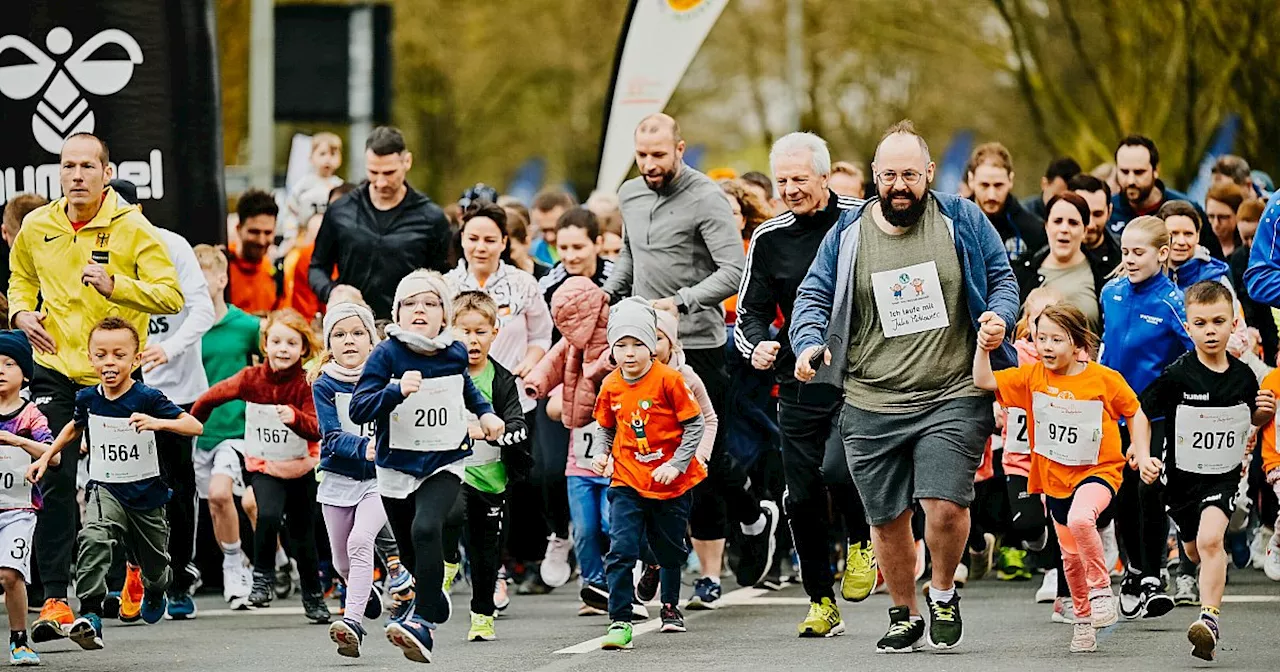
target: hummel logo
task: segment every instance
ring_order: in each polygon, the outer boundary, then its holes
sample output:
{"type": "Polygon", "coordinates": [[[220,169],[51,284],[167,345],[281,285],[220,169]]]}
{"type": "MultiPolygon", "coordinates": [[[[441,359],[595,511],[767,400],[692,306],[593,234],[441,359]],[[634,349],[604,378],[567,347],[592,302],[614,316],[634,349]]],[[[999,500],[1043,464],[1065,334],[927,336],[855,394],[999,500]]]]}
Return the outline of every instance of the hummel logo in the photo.
{"type": "Polygon", "coordinates": [[[66,234],[60,234],[52,237],[45,235],[44,238],[44,242],[48,243],[61,237],[66,234]]]}
{"type": "Polygon", "coordinates": [[[41,147],[52,154],[59,154],[65,138],[76,133],[95,131],[95,116],[82,92],[105,96],[117,93],[130,81],[135,67],[143,62],[141,47],[133,37],[118,29],[104,30],[90,38],[70,56],[61,59],[73,46],[73,35],[65,27],[54,27],[45,37],[46,53],[22,36],[8,35],[0,37],[0,55],[11,49],[22,53],[29,62],[12,65],[0,66],[0,93],[13,100],[25,100],[41,94],[31,120],[33,136],[41,147]],[[107,45],[116,45],[124,50],[128,58],[90,58],[107,45]]]}

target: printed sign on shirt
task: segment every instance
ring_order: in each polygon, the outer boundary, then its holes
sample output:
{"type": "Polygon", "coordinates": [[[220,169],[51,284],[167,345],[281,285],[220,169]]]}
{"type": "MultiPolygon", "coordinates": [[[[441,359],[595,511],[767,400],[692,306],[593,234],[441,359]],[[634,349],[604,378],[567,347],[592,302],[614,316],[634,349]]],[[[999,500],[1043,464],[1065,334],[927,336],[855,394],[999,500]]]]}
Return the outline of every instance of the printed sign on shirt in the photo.
{"type": "Polygon", "coordinates": [[[893,270],[871,273],[871,282],[884,336],[890,338],[949,327],[949,319],[935,261],[929,261],[893,270]]]}

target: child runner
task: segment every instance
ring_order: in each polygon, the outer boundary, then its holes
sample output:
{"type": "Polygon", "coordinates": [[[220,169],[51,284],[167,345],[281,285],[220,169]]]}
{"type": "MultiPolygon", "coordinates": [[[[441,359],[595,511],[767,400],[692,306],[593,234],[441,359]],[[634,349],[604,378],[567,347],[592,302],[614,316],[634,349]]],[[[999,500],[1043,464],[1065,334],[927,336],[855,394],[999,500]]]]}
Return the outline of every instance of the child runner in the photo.
{"type": "Polygon", "coordinates": [[[381,598],[372,590],[375,538],[388,519],[378,493],[373,460],[373,423],[358,425],[350,420],[350,402],[365,362],[378,340],[373,314],[367,307],[352,303],[331,305],[323,321],[323,350],[309,376],[322,437],[320,470],[325,473],[317,491],[329,537],[334,569],[346,584],[344,616],[329,628],[329,635],[343,657],[358,657],[365,634],[361,618],[377,619],[382,613],[381,598]]]}
{"type": "MultiPolygon", "coordinates": [[[[1142,394],[1167,366],[1194,346],[1184,327],[1183,293],[1166,274],[1170,255],[1170,238],[1164,222],[1152,216],[1135,217],[1125,228],[1121,241],[1123,265],[1120,277],[1109,281],[1100,294],[1105,319],[1099,363],[1119,372],[1136,394],[1142,394]]],[[[1118,509],[1126,513],[1116,520],[1116,530],[1127,551],[1127,570],[1120,586],[1120,613],[1127,619],[1162,617],[1174,608],[1173,600],[1166,594],[1161,571],[1165,565],[1168,525],[1161,484],[1143,485],[1137,471],[1126,467],[1121,487],[1116,496],[1118,509]]],[[[1121,431],[1122,446],[1127,449],[1128,434],[1121,431]]],[[[1152,447],[1158,453],[1162,446],[1152,447]]]]}
{"type": "Polygon", "coordinates": [[[465,522],[468,556],[473,586],[468,641],[496,641],[494,625],[497,612],[493,591],[486,589],[498,581],[503,538],[509,468],[518,469],[531,467],[532,457],[528,451],[527,432],[515,377],[488,355],[497,334],[498,306],[483,292],[469,291],[458,294],[453,301],[453,335],[467,350],[469,375],[475,385],[505,423],[504,435],[492,444],[484,440],[483,433],[472,426],[473,454],[464,459],[464,485],[451,513],[444,537],[446,594],[460,570],[460,542],[465,522]]]}
{"type": "MultiPolygon", "coordinates": [[[[1278,498],[1280,498],[1280,446],[1276,439],[1276,423],[1274,419],[1264,426],[1259,443],[1262,462],[1262,470],[1268,484],[1272,486],[1278,498]]],[[[1280,581],[1280,515],[1272,522],[1272,535],[1267,541],[1263,566],[1266,576],[1273,581],[1280,581]]],[[[1262,389],[1270,392],[1275,396],[1280,396],[1280,368],[1267,373],[1261,384],[1262,389]]],[[[1266,529],[1264,520],[1261,528],[1266,529]]]]}
{"type": "Polygon", "coordinates": [[[1129,462],[1140,470],[1143,480],[1149,483],[1159,476],[1160,462],[1149,455],[1150,426],[1133,391],[1116,371],[1087,360],[1097,342],[1083,313],[1072,305],[1059,303],[1045,308],[1036,321],[1036,342],[1041,361],[992,373],[988,351],[978,348],[974,363],[975,386],[996,392],[1000,405],[1026,411],[1032,452],[1027,491],[1045,494],[1058,537],[1076,616],[1070,652],[1097,651],[1096,629],[1114,624],[1118,617],[1097,524],[1121,483],[1126,457],[1121,451],[1119,419],[1128,419],[1132,440],[1129,462]]]}
{"type": "Polygon", "coordinates": [[[124,545],[131,551],[141,571],[144,588],[141,619],[152,625],[164,617],[167,605],[165,593],[172,579],[167,548],[169,529],[165,507],[171,492],[160,477],[155,434],[162,431],[193,437],[202,433],[202,424],[156,390],[136,381],[130,376],[140,362],[140,337],[132,323],[113,315],[93,326],[88,343],[90,361],[102,384],[80,390],[76,396],[73,418],[61,431],[50,450],[29,467],[27,477],[32,484],[39,481],[52,461],[69,445],[79,448],[82,435],[88,434],[89,481],[85,493],[85,521],[80,533],[75,586],[83,614],[72,625],[67,636],[87,651],[103,648],[101,616],[107,591],[106,576],[111,564],[113,547],[124,545]]]}
{"type": "MultiPolygon", "coordinates": [[[[2,331],[0,335],[0,548],[9,551],[0,553],[0,583],[3,587],[10,628],[10,664],[16,666],[39,665],[40,659],[28,643],[26,624],[27,596],[26,586],[31,574],[32,538],[40,505],[40,493],[24,477],[33,459],[40,459],[48,450],[52,437],[45,417],[35,405],[19,396],[25,381],[30,379],[34,371],[32,347],[21,331],[2,331]]],[[[50,463],[56,465],[60,460],[55,458],[50,463]]]]}
{"type": "Polygon", "coordinates": [[[320,433],[312,394],[302,364],[318,354],[318,346],[306,320],[291,308],[272,312],[266,319],[260,345],[267,362],[246,368],[230,378],[216,384],[197,401],[192,412],[196,418],[206,418],[220,405],[240,399],[246,402],[245,461],[258,512],[254,531],[253,586],[247,601],[255,607],[269,607],[276,590],[277,542],[283,524],[287,524],[300,579],[305,616],[311,623],[326,624],[331,620],[319,580],[315,533],[316,478],[313,472],[319,461],[320,433]]]}
{"type": "Polygon", "coordinates": [[[676,571],[664,573],[660,584],[665,624],[669,616],[681,621],[677,607],[680,587],[679,572],[689,555],[685,540],[691,499],[687,491],[706,477],[706,469],[694,458],[705,429],[701,411],[680,373],[653,359],[657,348],[656,318],[653,308],[643,299],[627,298],[611,310],[608,328],[612,356],[620,368],[606,377],[596,402],[595,417],[600,427],[596,440],[605,449],[593,458],[593,471],[613,478],[609,492],[611,545],[606,558],[611,623],[600,647],[607,650],[632,648],[632,605],[635,599],[634,569],[646,543],[662,568],[676,571]]]}
{"type": "Polygon", "coordinates": [[[362,424],[376,421],[376,470],[378,487],[405,563],[412,567],[418,587],[413,616],[387,624],[385,635],[411,661],[428,663],[432,661],[435,627],[449,619],[451,606],[445,592],[427,588],[444,585],[442,534],[445,519],[458,496],[463,472],[462,460],[471,453],[465,409],[478,416],[486,439],[498,440],[505,426],[469,377],[467,347],[456,341],[448,326],[452,312],[452,294],[446,280],[436,272],[420,270],[408,274],[397,286],[392,307],[393,323],[386,326],[387,340],[378,345],[368,359],[350,404],[351,421],[362,424]]]}
{"type": "Polygon", "coordinates": [[[1173,362],[1145,392],[1142,406],[1152,421],[1165,423],[1165,451],[1166,503],[1189,561],[1199,565],[1201,616],[1190,625],[1187,635],[1193,645],[1192,656],[1213,661],[1220,632],[1218,621],[1226,579],[1227,557],[1223,543],[1242,473],[1241,465],[1251,425],[1265,426],[1275,416],[1275,394],[1262,389],[1248,366],[1227,353],[1227,344],[1235,322],[1232,292],[1218,281],[1201,281],[1189,287],[1185,295],[1186,325],[1196,349],[1173,362]]]}

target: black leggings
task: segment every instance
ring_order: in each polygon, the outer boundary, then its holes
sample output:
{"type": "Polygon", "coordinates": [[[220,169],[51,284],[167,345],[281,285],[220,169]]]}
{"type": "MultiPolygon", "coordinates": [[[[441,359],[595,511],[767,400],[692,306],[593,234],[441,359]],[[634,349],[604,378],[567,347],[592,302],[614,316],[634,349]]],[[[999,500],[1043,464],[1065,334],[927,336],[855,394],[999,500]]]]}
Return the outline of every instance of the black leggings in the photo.
{"type": "Polygon", "coordinates": [[[463,485],[446,522],[443,535],[444,560],[451,563],[461,562],[459,544],[465,534],[470,565],[472,589],[471,612],[491,616],[496,614],[496,607],[493,601],[493,587],[497,581],[504,530],[506,500],[505,493],[491,493],[483,492],[469,485],[463,485]]]}
{"type": "Polygon", "coordinates": [[[318,570],[318,556],[315,539],[315,530],[317,482],[313,473],[309,472],[295,479],[283,479],[262,473],[253,473],[251,482],[258,509],[257,524],[254,530],[254,571],[270,576],[274,575],[276,543],[283,527],[287,525],[290,548],[299,573],[301,588],[305,595],[319,595],[322,591],[318,570]]]}
{"type": "MultiPolygon", "coordinates": [[[[168,548],[173,576],[168,592],[172,596],[189,593],[194,577],[188,568],[194,556],[196,536],[196,503],[197,499],[193,461],[194,439],[169,432],[156,432],[157,449],[162,478],[173,492],[166,506],[166,513],[170,528],[168,548]]],[[[184,411],[190,412],[191,404],[182,406],[184,411]]]]}
{"type": "Polygon", "coordinates": [[[393,533],[400,547],[402,563],[412,568],[418,589],[415,604],[415,613],[428,623],[441,624],[449,619],[449,603],[442,590],[436,591],[431,588],[443,585],[444,560],[443,547],[443,530],[445,521],[459,494],[461,480],[450,472],[441,472],[430,477],[413,493],[404,499],[382,498],[393,533]]]}
{"type": "Polygon", "coordinates": [[[1005,537],[1005,545],[1014,545],[1020,542],[1028,543],[1039,540],[1047,529],[1047,520],[1042,495],[1027,493],[1028,477],[1017,475],[1007,475],[1006,481],[1009,505],[1011,509],[1010,521],[1005,537]]]}
{"type": "MultiPolygon", "coordinates": [[[[1125,513],[1117,516],[1115,522],[1118,539],[1126,555],[1130,569],[1136,571],[1143,577],[1160,577],[1165,563],[1169,526],[1164,501],[1163,485],[1160,481],[1150,484],[1143,483],[1138,472],[1125,465],[1123,472],[1123,481],[1111,508],[1125,513]]],[[[1154,432],[1151,441],[1151,453],[1157,457],[1163,457],[1163,432],[1154,432]]],[[[1126,452],[1130,444],[1130,438],[1126,427],[1121,427],[1121,448],[1126,452]]]]}

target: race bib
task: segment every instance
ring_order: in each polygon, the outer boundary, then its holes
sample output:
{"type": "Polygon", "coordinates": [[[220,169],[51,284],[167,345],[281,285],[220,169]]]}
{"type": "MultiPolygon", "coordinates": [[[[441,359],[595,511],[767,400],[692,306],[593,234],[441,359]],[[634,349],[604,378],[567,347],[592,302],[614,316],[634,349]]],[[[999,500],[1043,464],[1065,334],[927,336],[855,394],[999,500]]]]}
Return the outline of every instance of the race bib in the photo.
{"type": "Polygon", "coordinates": [[[376,422],[357,424],[350,419],[350,406],[352,395],[348,393],[336,393],[335,398],[335,404],[342,430],[347,433],[374,441],[376,436],[376,422]]]}
{"type": "MultiPolygon", "coordinates": [[[[425,452],[459,450],[468,433],[467,412],[463,403],[463,378],[460,374],[437,378],[424,378],[418,391],[410,395],[390,413],[390,443],[392,449],[425,452]]],[[[392,379],[392,383],[399,383],[399,379],[392,379]]]]}
{"type": "Polygon", "coordinates": [[[1231,407],[1193,407],[1179,404],[1176,411],[1176,468],[1185,472],[1207,475],[1218,475],[1240,470],[1251,422],[1251,413],[1246,403],[1231,407]]]}
{"type": "Polygon", "coordinates": [[[19,509],[32,507],[32,485],[25,480],[26,472],[32,462],[30,455],[20,447],[8,445],[0,445],[0,509],[19,509]]]}
{"type": "Polygon", "coordinates": [[[308,456],[308,442],[289,428],[281,421],[274,405],[251,403],[246,403],[245,418],[245,454],[254,457],[268,461],[286,461],[308,456]]]}
{"type": "Polygon", "coordinates": [[[497,463],[501,461],[501,448],[481,439],[473,442],[473,454],[464,459],[463,464],[467,467],[482,466],[497,463]]]}
{"type": "Polygon", "coordinates": [[[1031,450],[1027,422],[1027,413],[1023,408],[1006,408],[1007,413],[1006,426],[1006,437],[1004,445],[1004,452],[1008,454],[1030,454],[1031,450]]]}
{"type": "Polygon", "coordinates": [[[1063,399],[1036,392],[1033,402],[1035,453],[1060,464],[1071,466],[1097,465],[1102,437],[1103,402],[1099,400],[1086,400],[1063,399]]]}
{"type": "Polygon", "coordinates": [[[599,452],[596,433],[599,428],[598,423],[594,422],[584,427],[572,430],[570,447],[576,467],[591,471],[593,459],[599,452]]]}
{"type": "Polygon", "coordinates": [[[127,418],[104,417],[90,414],[89,419],[90,459],[89,464],[89,480],[105,483],[131,483],[159,476],[155,432],[149,430],[140,432],[131,427],[127,418]]]}
{"type": "Polygon", "coordinates": [[[949,327],[949,319],[935,261],[929,261],[898,269],[873,273],[871,278],[876,306],[878,311],[884,336],[888,338],[919,333],[949,327]]]}

